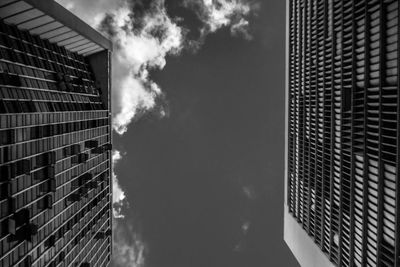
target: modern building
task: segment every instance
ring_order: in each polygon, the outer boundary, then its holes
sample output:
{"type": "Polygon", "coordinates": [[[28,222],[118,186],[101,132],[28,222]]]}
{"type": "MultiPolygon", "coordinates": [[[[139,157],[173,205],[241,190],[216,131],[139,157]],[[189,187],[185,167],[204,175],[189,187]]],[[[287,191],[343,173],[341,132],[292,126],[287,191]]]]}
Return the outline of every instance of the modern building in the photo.
{"type": "Polygon", "coordinates": [[[400,161],[400,98],[399,75],[399,1],[393,0],[287,0],[286,150],[285,179],[285,213],[284,239],[302,266],[400,266],[400,184],[399,175],[400,161]]]}
{"type": "Polygon", "coordinates": [[[61,6],[52,0],[0,0],[0,267],[21,266],[47,267],[62,266],[109,266],[112,251],[111,190],[110,170],[111,166],[110,67],[111,42],[61,6]]]}

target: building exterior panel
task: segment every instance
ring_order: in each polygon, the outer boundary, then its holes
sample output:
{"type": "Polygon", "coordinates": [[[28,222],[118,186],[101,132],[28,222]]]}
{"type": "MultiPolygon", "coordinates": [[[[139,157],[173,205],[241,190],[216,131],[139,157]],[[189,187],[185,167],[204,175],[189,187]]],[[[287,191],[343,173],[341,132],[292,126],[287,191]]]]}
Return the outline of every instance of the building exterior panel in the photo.
{"type": "MultiPolygon", "coordinates": [[[[400,266],[399,197],[399,127],[400,123],[398,69],[399,6],[398,1],[326,0],[288,0],[287,5],[287,82],[286,99],[287,103],[285,193],[285,220],[294,220],[314,243],[310,251],[316,247],[320,250],[319,257],[326,257],[335,266],[400,266]]],[[[286,223],[285,239],[291,248],[298,241],[286,233],[295,232],[293,224],[286,223]]],[[[299,259],[305,255],[294,255],[299,259]]]]}
{"type": "Polygon", "coordinates": [[[111,166],[111,143],[110,62],[111,44],[108,40],[53,1],[47,1],[44,8],[42,1],[0,1],[0,263],[0,267],[19,266],[109,266],[112,251],[111,166]],[[80,42],[71,36],[81,36],[86,43],[80,42]]]}

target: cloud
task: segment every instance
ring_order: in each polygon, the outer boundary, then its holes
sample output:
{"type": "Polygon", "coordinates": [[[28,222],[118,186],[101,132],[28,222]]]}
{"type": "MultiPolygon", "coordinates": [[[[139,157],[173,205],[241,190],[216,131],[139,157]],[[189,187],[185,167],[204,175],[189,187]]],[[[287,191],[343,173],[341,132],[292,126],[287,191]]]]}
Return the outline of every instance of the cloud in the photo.
{"type": "Polygon", "coordinates": [[[245,186],[243,186],[242,189],[243,192],[246,197],[253,200],[257,198],[257,193],[254,187],[255,186],[249,185],[245,186]]]}
{"type": "Polygon", "coordinates": [[[114,42],[114,50],[112,56],[112,88],[113,114],[113,129],[119,134],[123,134],[127,131],[129,123],[139,118],[146,112],[153,109],[161,118],[168,114],[165,97],[158,84],[151,80],[150,75],[151,70],[162,69],[166,66],[166,55],[178,55],[183,49],[185,29],[176,23],[177,19],[172,19],[167,13],[164,0],[131,1],[125,0],[110,1],[106,0],[95,1],[91,0],[84,1],[70,0],[57,0],[59,2],[92,26],[108,36],[114,42]]]}
{"type": "Polygon", "coordinates": [[[246,240],[245,238],[248,232],[251,225],[251,222],[249,221],[244,221],[241,226],[241,238],[238,243],[234,246],[233,251],[238,252],[242,252],[245,250],[246,246],[246,240]]]}
{"type": "Polygon", "coordinates": [[[233,250],[236,252],[243,252],[245,248],[245,243],[242,241],[241,241],[237,244],[236,244],[233,250]]]}
{"type": "Polygon", "coordinates": [[[113,222],[113,253],[112,266],[121,267],[143,267],[145,263],[145,255],[147,251],[147,245],[143,242],[142,238],[137,229],[132,226],[135,224],[124,224],[119,220],[115,219],[113,222]]]}
{"type": "Polygon", "coordinates": [[[247,40],[252,40],[253,38],[253,37],[249,32],[249,22],[243,18],[241,18],[240,21],[231,26],[230,30],[233,36],[241,36],[247,40]]]}
{"type": "Polygon", "coordinates": [[[107,0],[86,0],[82,1],[78,0],[55,0],[60,4],[69,10],[76,15],[81,19],[93,27],[95,27],[100,21],[104,15],[109,10],[114,10],[123,5],[126,0],[115,0],[111,1],[107,0]]]}
{"type": "Polygon", "coordinates": [[[251,224],[250,221],[246,221],[242,224],[241,228],[244,235],[246,235],[249,229],[251,224]]]}
{"type": "Polygon", "coordinates": [[[124,218],[124,216],[122,213],[122,209],[124,205],[126,202],[126,197],[125,193],[122,189],[117,178],[117,176],[115,173],[115,167],[118,161],[120,161],[122,158],[120,151],[114,150],[112,152],[112,163],[113,165],[112,176],[113,196],[112,194],[113,212],[113,216],[116,218],[124,218]]]}
{"type": "Polygon", "coordinates": [[[112,265],[118,267],[123,267],[127,266],[132,267],[144,267],[145,261],[145,252],[147,251],[147,247],[141,236],[138,220],[132,221],[126,221],[128,220],[122,212],[122,208],[127,204],[125,192],[122,190],[114,170],[116,165],[122,158],[121,152],[117,150],[113,150],[112,155],[113,170],[112,171],[113,193],[113,222],[112,226],[113,230],[113,252],[112,265]]]}
{"type": "Polygon", "coordinates": [[[113,100],[117,110],[114,111],[113,128],[117,133],[122,134],[126,132],[129,124],[136,118],[140,117],[144,112],[154,109],[157,105],[158,113],[161,117],[167,113],[165,107],[162,107],[163,103],[164,95],[159,86],[151,79],[149,74],[151,70],[164,68],[166,64],[166,55],[178,55],[183,48],[184,30],[173,21],[168,15],[163,1],[156,1],[150,4],[143,16],[135,15],[134,11],[138,9],[136,6],[131,7],[124,6],[111,13],[102,21],[101,30],[111,33],[111,37],[116,46],[113,55],[113,63],[114,69],[113,74],[114,88],[117,88],[115,96],[113,100]]]}
{"type": "Polygon", "coordinates": [[[243,36],[246,40],[251,40],[252,36],[249,31],[249,18],[255,15],[259,8],[259,4],[256,2],[251,2],[244,0],[184,0],[184,6],[193,10],[201,21],[203,22],[203,26],[200,30],[200,37],[197,43],[201,45],[204,41],[204,39],[208,34],[213,33],[224,27],[229,27],[233,36],[243,36]]]}
{"type": "Polygon", "coordinates": [[[206,36],[224,27],[229,27],[233,36],[241,36],[248,40],[252,39],[249,29],[249,18],[258,10],[258,5],[244,0],[184,0],[183,5],[187,8],[193,9],[202,22],[199,39],[192,40],[186,40],[188,30],[183,26],[184,20],[177,18],[171,18],[167,12],[164,0],[117,0],[113,1],[103,0],[58,0],[58,2],[65,6],[85,21],[111,38],[114,44],[114,49],[112,59],[112,73],[113,129],[119,134],[124,134],[128,129],[128,125],[139,118],[148,111],[154,111],[160,118],[169,114],[165,95],[158,84],[151,79],[150,72],[156,69],[162,70],[166,64],[166,56],[171,55],[179,55],[183,49],[187,48],[196,51],[203,43],[206,36]]]}
{"type": "Polygon", "coordinates": [[[65,8],[69,10],[75,9],[74,8],[75,4],[72,2],[69,2],[65,3],[65,8]]]}

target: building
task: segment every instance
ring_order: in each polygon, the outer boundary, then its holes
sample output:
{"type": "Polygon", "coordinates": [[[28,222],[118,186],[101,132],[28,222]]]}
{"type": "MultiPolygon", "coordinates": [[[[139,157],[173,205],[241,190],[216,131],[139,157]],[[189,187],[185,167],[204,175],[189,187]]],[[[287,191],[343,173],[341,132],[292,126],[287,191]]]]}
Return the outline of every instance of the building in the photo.
{"type": "Polygon", "coordinates": [[[398,176],[400,165],[400,119],[399,56],[399,3],[395,0],[287,0],[286,148],[285,181],[285,213],[284,239],[302,266],[400,266],[400,181],[398,176]]]}
{"type": "Polygon", "coordinates": [[[61,6],[52,0],[0,0],[0,234],[0,267],[19,266],[109,266],[112,251],[111,190],[110,170],[111,166],[110,67],[111,42],[61,6]]]}

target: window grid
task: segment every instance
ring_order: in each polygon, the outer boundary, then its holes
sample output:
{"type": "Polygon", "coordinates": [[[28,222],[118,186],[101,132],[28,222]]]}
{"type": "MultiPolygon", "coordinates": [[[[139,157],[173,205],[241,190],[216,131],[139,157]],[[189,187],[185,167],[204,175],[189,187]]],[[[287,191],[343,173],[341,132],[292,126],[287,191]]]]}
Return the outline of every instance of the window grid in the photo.
{"type": "Polygon", "coordinates": [[[399,181],[398,177],[400,156],[399,149],[399,71],[398,64],[399,8],[398,1],[392,0],[367,1],[363,0],[290,0],[289,5],[289,68],[288,173],[287,204],[290,212],[313,240],[334,264],[342,266],[400,266],[400,231],[398,210],[400,206],[399,181]]]}
{"type": "Polygon", "coordinates": [[[111,155],[111,146],[110,111],[106,109],[101,97],[101,89],[96,87],[95,77],[86,58],[19,29],[13,25],[8,25],[0,20],[0,168],[1,172],[0,183],[1,196],[0,205],[0,267],[17,266],[66,266],[73,263],[79,265],[84,259],[81,255],[88,255],[79,248],[92,249],[83,241],[96,240],[93,244],[102,244],[96,248],[107,248],[98,260],[102,266],[111,252],[111,232],[104,238],[97,240],[93,236],[111,229],[111,183],[110,179],[111,155]]]}

